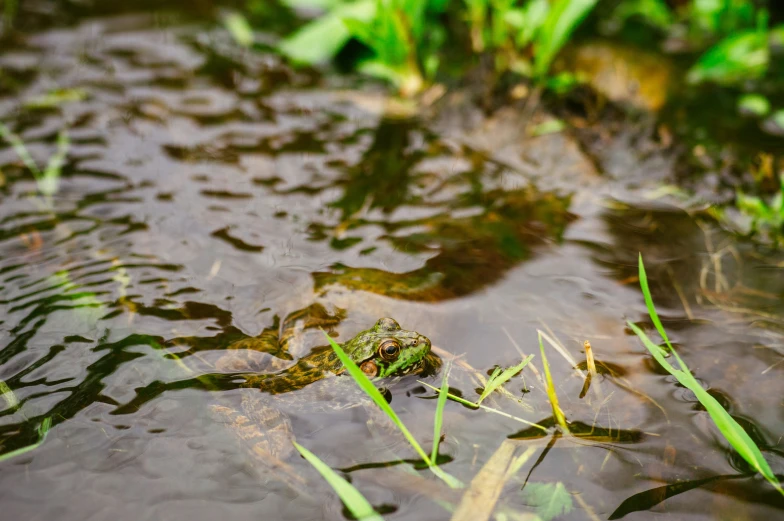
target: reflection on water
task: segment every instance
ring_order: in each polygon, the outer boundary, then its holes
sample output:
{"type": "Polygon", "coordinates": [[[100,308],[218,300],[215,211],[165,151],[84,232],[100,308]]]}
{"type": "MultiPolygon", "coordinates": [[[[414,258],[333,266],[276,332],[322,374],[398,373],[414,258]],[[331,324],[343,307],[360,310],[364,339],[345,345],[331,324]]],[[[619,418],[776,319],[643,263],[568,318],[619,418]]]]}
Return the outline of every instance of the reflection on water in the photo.
{"type": "MultiPolygon", "coordinates": [[[[548,330],[580,362],[582,341],[589,338],[607,370],[581,400],[583,382],[556,352],[549,355],[563,409],[580,436],[524,440],[538,452],[501,495],[506,509],[526,511],[522,484],[561,482],[600,518],[630,513],[644,520],[666,512],[677,518],[773,518],[784,509],[780,496],[746,473],[745,464],[727,450],[693,396],[656,368],[624,326],[627,318],[649,327],[635,279],[637,253],[642,250],[661,317],[690,367],[759,443],[775,472],[784,473],[782,405],[784,258],[729,237],[705,219],[661,208],[607,207],[584,187],[540,188],[533,177],[456,138],[441,136],[420,121],[387,119],[326,88],[314,73],[293,71],[273,56],[237,50],[212,20],[141,14],[83,18],[70,27],[35,32],[1,52],[0,118],[22,136],[40,165],[56,150],[57,131],[66,126],[72,141],[59,192],[49,201],[35,195],[35,183],[9,146],[0,152],[0,378],[12,391],[0,405],[0,446],[4,453],[36,442],[38,425],[49,416],[54,426],[43,447],[2,464],[3,509],[21,519],[55,514],[61,519],[211,519],[218,515],[254,520],[274,512],[278,519],[341,519],[341,506],[308,466],[294,457],[285,462],[309,483],[305,494],[255,466],[245,450],[209,410],[216,401],[238,399],[237,381],[214,368],[228,345],[288,330],[280,325],[294,311],[321,305],[338,340],[345,341],[383,316],[392,316],[482,372],[519,362],[519,352],[536,353],[536,329],[548,330]],[[85,88],[89,96],[52,110],[24,110],[20,102],[55,88],[85,88]]],[[[415,455],[371,410],[302,408],[293,400],[284,406],[297,439],[335,468],[345,469],[374,505],[387,505],[399,519],[447,519],[451,516],[432,499],[459,501],[425,473],[411,475],[400,462],[415,455]]],[[[519,422],[448,403],[442,456],[446,470],[468,483],[506,438],[524,438],[519,422]]],[[[392,389],[392,404],[420,441],[431,443],[434,400],[412,379],[392,389]]],[[[522,403],[492,397],[493,405],[544,425],[551,414],[542,383],[529,375],[506,386],[522,403]]],[[[578,147],[559,148],[563,135],[538,140],[539,165],[574,160],[578,147]]],[[[316,328],[298,332],[289,350],[293,361],[321,343],[316,328]]],[[[469,399],[477,398],[471,376],[455,369],[451,386],[469,399]]],[[[585,519],[581,505],[564,519],[585,519]]],[[[612,188],[632,200],[623,184],[612,188]]]]}

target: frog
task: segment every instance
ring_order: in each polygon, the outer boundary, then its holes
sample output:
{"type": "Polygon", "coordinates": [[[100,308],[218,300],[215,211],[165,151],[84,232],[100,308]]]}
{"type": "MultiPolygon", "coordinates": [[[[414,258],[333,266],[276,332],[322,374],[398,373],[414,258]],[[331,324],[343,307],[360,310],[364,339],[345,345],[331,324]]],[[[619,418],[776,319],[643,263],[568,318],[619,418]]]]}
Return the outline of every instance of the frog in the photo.
{"type": "MultiPolygon", "coordinates": [[[[313,343],[326,332],[336,336],[336,328],[345,317],[343,309],[330,314],[320,302],[290,314],[281,322],[277,320],[257,336],[243,339],[230,344],[215,364],[216,370],[239,380],[240,403],[238,407],[221,403],[212,405],[213,412],[251,454],[253,462],[265,468],[279,471],[277,475],[290,484],[300,481],[300,477],[286,461],[293,455],[295,438],[290,419],[282,405],[298,410],[305,407],[321,412],[360,405],[372,413],[374,408],[361,392],[330,345],[307,345],[307,340],[313,343]],[[298,358],[294,357],[297,351],[308,353],[298,358]]],[[[403,329],[394,318],[384,317],[339,345],[348,356],[372,381],[389,383],[408,375],[433,375],[440,369],[441,359],[431,351],[431,339],[415,331],[403,329]]]]}

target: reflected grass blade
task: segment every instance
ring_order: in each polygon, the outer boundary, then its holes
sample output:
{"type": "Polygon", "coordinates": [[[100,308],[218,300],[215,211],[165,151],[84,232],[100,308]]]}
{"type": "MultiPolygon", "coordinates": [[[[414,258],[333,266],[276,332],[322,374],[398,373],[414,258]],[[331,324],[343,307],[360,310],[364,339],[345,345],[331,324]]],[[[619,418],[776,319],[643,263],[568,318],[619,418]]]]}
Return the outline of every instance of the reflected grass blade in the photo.
{"type": "Polygon", "coordinates": [[[544,368],[547,386],[547,394],[550,401],[554,416],[557,422],[566,433],[570,433],[563,413],[560,407],[554,385],[551,375],[542,340],[542,335],[540,331],[539,333],[538,337],[542,359],[542,363],[544,368]]]}
{"type": "Polygon", "coordinates": [[[434,434],[433,445],[431,455],[431,459],[433,462],[437,462],[438,451],[442,429],[443,421],[443,412],[447,398],[448,388],[448,376],[451,366],[451,362],[447,362],[442,379],[442,384],[437,403],[434,421],[434,434]]]}
{"type": "Polygon", "coordinates": [[[411,446],[428,466],[433,473],[435,474],[452,488],[461,488],[463,485],[459,480],[439,469],[422,448],[388,403],[375,386],[356,364],[348,357],[339,344],[338,344],[328,335],[324,332],[325,336],[343,365],[359,386],[393,422],[408,441],[411,446]]]}
{"type": "Polygon", "coordinates": [[[0,455],[0,462],[2,462],[23,454],[31,451],[37,448],[43,444],[51,427],[52,421],[51,417],[46,417],[38,428],[39,438],[37,442],[22,448],[0,455]]]}
{"type": "Polygon", "coordinates": [[[523,369],[530,361],[533,357],[533,355],[529,355],[518,365],[508,368],[501,373],[499,368],[496,369],[491,376],[480,397],[476,403],[479,405],[487,396],[510,380],[513,376],[523,369]]]}
{"type": "Polygon", "coordinates": [[[692,391],[705,408],[723,436],[744,459],[753,468],[761,474],[784,496],[784,490],[757,446],[748,434],[722,406],[718,401],[705,390],[691,373],[685,363],[673,348],[668,338],[654,307],[641,254],[639,258],[639,277],[641,287],[649,314],[654,325],[681,368],[676,370],[665,358],[664,350],[652,342],[641,329],[629,321],[628,324],[659,364],[677,379],[680,384],[692,391]]]}
{"type": "Polygon", "coordinates": [[[9,409],[15,409],[19,405],[19,401],[12,389],[6,384],[7,383],[0,378],[0,395],[6,403],[9,409]]]}
{"type": "Polygon", "coordinates": [[[296,448],[302,455],[322,476],[333,489],[344,504],[354,517],[359,520],[380,521],[384,519],[374,510],[372,506],[362,494],[352,485],[342,477],[335,472],[315,455],[307,449],[296,442],[292,442],[296,448]]]}

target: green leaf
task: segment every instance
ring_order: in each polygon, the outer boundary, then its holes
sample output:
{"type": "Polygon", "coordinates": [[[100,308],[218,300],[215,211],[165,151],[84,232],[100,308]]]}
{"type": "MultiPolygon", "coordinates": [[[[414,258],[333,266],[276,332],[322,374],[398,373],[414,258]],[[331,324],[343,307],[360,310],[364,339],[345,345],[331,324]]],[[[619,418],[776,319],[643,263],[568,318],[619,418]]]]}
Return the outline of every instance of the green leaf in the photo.
{"type": "Polygon", "coordinates": [[[546,75],[553,60],[575,29],[596,4],[598,0],[556,0],[549,11],[543,25],[536,35],[536,44],[534,66],[534,77],[541,79],[546,75]]]}
{"type": "Polygon", "coordinates": [[[564,415],[560,407],[554,385],[551,375],[542,340],[541,331],[538,337],[546,379],[547,387],[546,391],[550,402],[554,417],[563,430],[568,434],[569,430],[564,415]]]}
{"type": "Polygon", "coordinates": [[[690,70],[687,75],[687,82],[694,84],[705,82],[713,82],[725,85],[737,84],[747,80],[761,77],[766,73],[769,62],[769,52],[766,33],[755,29],[732,35],[721,41],[704,53],[690,70]]]}
{"type": "Polygon", "coordinates": [[[351,484],[333,470],[310,451],[296,442],[292,442],[295,447],[302,455],[322,476],[333,489],[346,507],[357,520],[383,521],[383,519],[373,508],[366,498],[351,484]]]}
{"type": "Polygon", "coordinates": [[[310,64],[323,63],[334,57],[337,53],[347,42],[351,36],[349,31],[343,21],[344,18],[353,18],[367,22],[375,16],[376,8],[376,0],[359,0],[352,3],[339,5],[323,16],[310,22],[282,40],[278,45],[278,50],[295,62],[310,64]]]}
{"type": "Polygon", "coordinates": [[[231,35],[237,44],[243,47],[250,47],[254,41],[254,36],[253,31],[245,17],[239,13],[233,12],[224,16],[223,21],[224,25],[231,35]]]}
{"type": "Polygon", "coordinates": [[[71,89],[59,89],[53,90],[41,96],[37,96],[29,99],[24,102],[24,107],[31,110],[40,109],[47,109],[54,108],[69,102],[82,101],[88,97],[87,90],[76,88],[71,89]]]}
{"type": "Polygon", "coordinates": [[[550,4],[548,0],[530,0],[523,8],[510,10],[509,15],[504,17],[507,22],[518,30],[515,40],[518,47],[526,47],[533,39],[536,34],[547,20],[547,16],[550,10],[550,4]],[[519,11],[519,15],[515,13],[519,11]]]}
{"type": "MultiPolygon", "coordinates": [[[[539,429],[546,433],[547,429],[540,425],[493,408],[488,407],[484,405],[472,402],[456,395],[450,393],[446,393],[447,397],[452,400],[470,407],[479,408],[517,421],[539,429]]],[[[422,381],[418,380],[419,383],[441,394],[442,390],[422,381]]]]}
{"type": "Polygon", "coordinates": [[[741,114],[748,114],[760,117],[764,117],[770,112],[771,106],[767,98],[758,94],[746,94],[741,97],[738,102],[738,109],[741,114]]]}
{"type": "Polygon", "coordinates": [[[558,119],[550,119],[532,127],[529,131],[530,136],[539,136],[554,133],[560,132],[566,127],[566,123],[562,120],[558,119]]]}
{"type": "Polygon", "coordinates": [[[425,452],[416,440],[372,382],[356,364],[331,337],[324,332],[325,336],[343,365],[358,385],[392,421],[408,441],[412,447],[429,467],[431,471],[453,488],[459,488],[463,486],[457,479],[438,468],[425,452]]]}
{"type": "Polygon", "coordinates": [[[664,30],[668,29],[671,26],[673,19],[672,13],[664,0],[625,0],[616,7],[612,14],[612,18],[615,24],[621,26],[627,22],[627,20],[633,17],[639,17],[652,26],[664,30]]]}
{"type": "Polygon", "coordinates": [[[38,181],[38,188],[41,193],[46,196],[54,195],[57,191],[62,167],[64,163],[70,147],[68,132],[64,129],[58,133],[57,146],[57,152],[51,156],[41,177],[38,181]]]}
{"type": "Polygon", "coordinates": [[[490,377],[480,397],[477,401],[477,405],[481,403],[488,395],[497,389],[502,386],[516,374],[522,370],[530,361],[533,357],[533,355],[529,355],[518,365],[508,368],[502,372],[501,372],[500,368],[496,368],[490,377]]]}
{"type": "Polygon", "coordinates": [[[447,398],[448,390],[448,376],[450,368],[449,362],[444,369],[444,373],[442,377],[442,384],[437,403],[437,406],[434,419],[434,437],[431,458],[433,462],[436,462],[438,454],[438,449],[442,432],[443,418],[443,412],[447,398]]]}
{"type": "Polygon", "coordinates": [[[19,404],[19,401],[12,389],[6,384],[7,383],[0,378],[0,396],[6,403],[8,409],[16,409],[19,404]]]}
{"type": "Polygon", "coordinates": [[[708,412],[711,418],[723,436],[742,457],[756,470],[761,474],[784,496],[784,491],[766,460],[757,446],[747,433],[721,405],[718,401],[705,390],[691,373],[685,363],[673,348],[668,338],[654,307],[641,254],[639,254],[639,277],[641,287],[651,320],[679,364],[680,369],[676,369],[668,363],[661,348],[652,342],[642,330],[629,321],[628,324],[661,366],[676,378],[680,384],[692,391],[708,412]]]}
{"type": "Polygon", "coordinates": [[[531,483],[525,486],[523,490],[524,501],[529,505],[534,507],[538,516],[544,521],[549,521],[559,516],[567,514],[573,509],[573,504],[571,496],[560,481],[556,483],[531,483]]]}

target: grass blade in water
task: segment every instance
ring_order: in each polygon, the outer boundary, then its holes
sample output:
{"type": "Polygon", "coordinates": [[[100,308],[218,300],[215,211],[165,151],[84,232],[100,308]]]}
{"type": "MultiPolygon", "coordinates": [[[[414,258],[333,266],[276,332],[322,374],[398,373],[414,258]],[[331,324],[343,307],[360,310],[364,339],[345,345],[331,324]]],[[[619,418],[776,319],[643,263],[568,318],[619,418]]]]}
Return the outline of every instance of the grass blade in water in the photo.
{"type": "Polygon", "coordinates": [[[434,463],[437,461],[438,451],[442,429],[443,421],[443,412],[447,398],[448,388],[448,376],[451,366],[451,362],[447,362],[442,379],[441,391],[438,398],[434,421],[434,433],[433,446],[431,454],[431,459],[434,463]]]}
{"type": "Polygon", "coordinates": [[[542,357],[542,362],[545,373],[547,385],[547,393],[550,401],[554,416],[557,422],[567,434],[569,430],[562,411],[559,405],[557,396],[552,379],[549,366],[544,349],[541,332],[539,332],[539,340],[540,350],[542,357]]]}
{"type": "Polygon", "coordinates": [[[309,450],[293,441],[294,446],[311,465],[317,470],[333,489],[350,512],[357,520],[383,521],[383,518],[374,510],[372,506],[362,494],[352,485],[342,477],[336,473],[309,450]]]}
{"type": "Polygon", "coordinates": [[[685,363],[673,348],[660,321],[653,304],[641,255],[639,255],[639,275],[641,287],[651,320],[669,348],[672,354],[678,362],[680,369],[675,369],[666,359],[662,348],[653,343],[644,332],[632,323],[628,322],[629,327],[635,332],[648,350],[661,366],[676,378],[680,384],[692,391],[707,411],[723,436],[742,457],[756,470],[761,474],[784,496],[784,491],[762,453],[748,434],[722,406],[718,401],[705,390],[691,373],[685,363]]]}
{"type": "Polygon", "coordinates": [[[510,380],[513,376],[523,369],[530,361],[533,357],[533,355],[529,355],[518,365],[508,368],[501,373],[498,367],[493,373],[478,400],[477,405],[481,403],[487,396],[510,380]]]}
{"type": "Polygon", "coordinates": [[[452,488],[461,488],[463,485],[460,481],[438,468],[423,449],[384,398],[375,386],[356,364],[348,357],[339,344],[338,344],[328,335],[324,332],[325,336],[343,365],[359,386],[393,422],[434,474],[435,474],[452,488]]]}
{"type": "Polygon", "coordinates": [[[227,14],[223,19],[224,25],[229,32],[236,43],[243,47],[250,47],[254,42],[254,36],[253,31],[245,17],[241,13],[233,12],[227,14]]]}
{"type": "Polygon", "coordinates": [[[547,432],[546,428],[540,425],[518,417],[509,414],[502,411],[469,401],[448,392],[442,393],[442,389],[437,388],[427,383],[418,380],[419,383],[439,393],[445,394],[449,398],[459,403],[473,407],[480,408],[489,412],[492,412],[542,430],[543,432],[547,432]]]}

